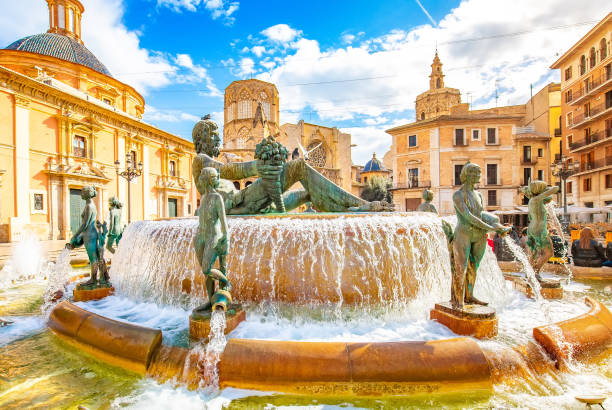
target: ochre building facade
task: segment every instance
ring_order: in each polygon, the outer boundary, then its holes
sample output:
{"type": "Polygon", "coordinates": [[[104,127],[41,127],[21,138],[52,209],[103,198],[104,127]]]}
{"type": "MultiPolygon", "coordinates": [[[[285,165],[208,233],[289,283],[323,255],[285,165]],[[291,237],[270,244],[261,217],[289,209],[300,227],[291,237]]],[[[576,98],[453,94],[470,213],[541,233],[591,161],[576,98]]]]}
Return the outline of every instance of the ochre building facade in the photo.
{"type": "Polygon", "coordinates": [[[554,63],[551,68],[560,70],[561,78],[562,110],[562,119],[561,126],[563,138],[562,153],[570,162],[579,162],[579,172],[569,179],[565,187],[568,197],[568,204],[584,207],[603,207],[612,205],[612,30],[612,13],[610,13],[581,38],[554,63]]]}
{"type": "Polygon", "coordinates": [[[197,200],[197,193],[191,183],[191,160],[195,154],[192,143],[142,121],[145,104],[144,98],[130,86],[114,79],[106,68],[84,45],[81,39],[81,17],[85,9],[78,0],[48,0],[50,27],[47,32],[19,39],[0,52],[0,242],[19,240],[27,232],[32,232],[42,239],[69,239],[80,223],[80,216],[84,203],[80,198],[80,189],[91,184],[97,189],[96,203],[99,220],[104,220],[108,213],[108,199],[115,195],[124,203],[122,220],[127,223],[128,215],[127,180],[117,176],[115,161],[119,161],[119,171],[124,171],[128,157],[133,165],[142,169],[142,175],[131,182],[131,220],[191,215],[197,200]]]}
{"type": "MultiPolygon", "coordinates": [[[[398,210],[415,210],[421,202],[422,191],[426,188],[434,190],[434,201],[440,213],[446,215],[454,213],[452,195],[461,184],[459,177],[461,169],[468,161],[479,165],[482,170],[480,188],[487,211],[510,210],[523,203],[523,198],[518,191],[519,187],[536,178],[550,182],[551,144],[551,131],[558,122],[558,86],[548,85],[530,100],[529,107],[525,105],[508,106],[471,111],[466,103],[451,104],[461,100],[453,95],[444,101],[450,105],[446,112],[441,104],[439,111],[416,110],[417,121],[387,130],[392,137],[391,153],[393,176],[393,198],[398,210]],[[553,124],[549,123],[551,118],[555,120],[553,124]]],[[[430,93],[444,86],[441,65],[436,52],[430,78],[430,93]]]]}

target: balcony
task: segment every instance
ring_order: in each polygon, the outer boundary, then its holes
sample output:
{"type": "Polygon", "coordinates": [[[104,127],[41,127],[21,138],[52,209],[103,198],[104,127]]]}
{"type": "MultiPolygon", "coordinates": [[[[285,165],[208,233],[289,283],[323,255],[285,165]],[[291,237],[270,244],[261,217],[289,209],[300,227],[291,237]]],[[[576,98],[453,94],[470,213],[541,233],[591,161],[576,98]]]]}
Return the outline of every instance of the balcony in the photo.
{"type": "Polygon", "coordinates": [[[533,165],[537,164],[538,160],[537,158],[531,157],[532,158],[521,157],[520,164],[523,165],[533,165]]]}
{"type": "Polygon", "coordinates": [[[608,129],[597,131],[591,134],[587,137],[581,140],[574,142],[570,145],[570,152],[577,152],[581,151],[585,149],[589,149],[612,138],[612,128],[608,129]]]}
{"type": "Polygon", "coordinates": [[[418,180],[414,180],[407,182],[409,183],[394,185],[392,189],[390,190],[411,189],[419,189],[430,188],[431,186],[431,181],[425,180],[420,180],[416,179],[418,180]]]}
{"type": "Polygon", "coordinates": [[[570,129],[574,129],[585,125],[588,123],[597,119],[608,113],[612,113],[612,106],[607,106],[604,102],[591,108],[587,113],[574,116],[572,122],[569,126],[570,129]]]}
{"type": "Polygon", "coordinates": [[[603,158],[588,162],[580,162],[580,173],[584,172],[595,171],[601,168],[612,166],[612,156],[603,158]]]}
{"type": "Polygon", "coordinates": [[[588,82],[586,87],[582,87],[573,93],[572,99],[568,101],[568,105],[575,105],[580,103],[586,100],[590,96],[600,91],[603,91],[607,86],[612,85],[612,71],[610,72],[605,72],[597,78],[590,82],[588,82]]]}
{"type": "Polygon", "coordinates": [[[468,145],[467,140],[455,140],[453,144],[454,147],[467,147],[468,145]]]}
{"type": "Polygon", "coordinates": [[[174,191],[181,192],[187,191],[189,187],[189,181],[179,177],[175,176],[158,176],[156,182],[155,187],[158,189],[162,189],[174,191]]]}

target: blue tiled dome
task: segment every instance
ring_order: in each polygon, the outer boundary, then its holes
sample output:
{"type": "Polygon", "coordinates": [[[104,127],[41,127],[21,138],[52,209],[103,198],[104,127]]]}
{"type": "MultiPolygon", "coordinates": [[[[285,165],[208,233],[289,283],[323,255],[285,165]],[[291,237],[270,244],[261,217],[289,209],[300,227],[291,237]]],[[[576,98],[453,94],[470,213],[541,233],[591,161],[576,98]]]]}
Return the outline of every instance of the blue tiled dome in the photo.
{"type": "Polygon", "coordinates": [[[386,169],[382,163],[383,162],[380,161],[376,158],[376,154],[373,154],[373,156],[371,160],[366,163],[362,171],[361,172],[381,171],[385,171],[386,169]]]}
{"type": "Polygon", "coordinates": [[[6,49],[11,50],[17,50],[45,55],[53,57],[85,66],[108,76],[112,76],[107,68],[83,45],[77,41],[67,36],[53,33],[43,33],[25,37],[16,41],[9,45],[6,49]]]}

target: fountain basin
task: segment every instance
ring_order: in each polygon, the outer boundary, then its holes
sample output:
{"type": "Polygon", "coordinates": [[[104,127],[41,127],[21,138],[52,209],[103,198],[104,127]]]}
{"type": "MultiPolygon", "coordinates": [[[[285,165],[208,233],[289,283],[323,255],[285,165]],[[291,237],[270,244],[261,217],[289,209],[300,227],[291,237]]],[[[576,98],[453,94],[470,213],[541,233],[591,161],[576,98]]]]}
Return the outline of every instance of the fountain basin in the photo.
{"type": "Polygon", "coordinates": [[[612,314],[603,304],[587,296],[585,303],[591,307],[590,311],[577,317],[554,324],[533,328],[533,337],[548,353],[557,363],[557,368],[563,368],[565,363],[569,359],[575,359],[582,360],[594,357],[612,347],[612,314]]]}
{"type": "Polygon", "coordinates": [[[110,364],[118,366],[145,375],[153,354],[161,345],[162,333],[159,329],[153,329],[117,321],[92,313],[66,301],[62,301],[54,308],[49,317],[48,326],[59,336],[68,342],[110,364]]]}
{"type": "MultiPolygon", "coordinates": [[[[493,384],[515,379],[521,363],[527,363],[536,373],[550,371],[550,362],[532,342],[526,346],[497,350],[485,349],[473,339],[461,337],[443,340],[364,343],[360,342],[306,342],[245,339],[230,339],[218,363],[219,386],[310,395],[329,395],[382,396],[474,391],[490,391],[493,384]]],[[[202,375],[198,357],[184,348],[161,345],[161,331],[126,323],[118,322],[86,311],[64,301],[55,308],[49,319],[49,326],[57,334],[87,352],[110,364],[155,377],[162,381],[172,379],[192,387],[202,386],[202,375]]],[[[569,356],[565,349],[569,346],[573,359],[585,360],[600,354],[612,346],[612,314],[599,302],[587,297],[586,302],[591,308],[588,313],[569,320],[533,329],[534,338],[558,363],[569,356]]],[[[532,377],[526,372],[524,377],[532,377]]]]}

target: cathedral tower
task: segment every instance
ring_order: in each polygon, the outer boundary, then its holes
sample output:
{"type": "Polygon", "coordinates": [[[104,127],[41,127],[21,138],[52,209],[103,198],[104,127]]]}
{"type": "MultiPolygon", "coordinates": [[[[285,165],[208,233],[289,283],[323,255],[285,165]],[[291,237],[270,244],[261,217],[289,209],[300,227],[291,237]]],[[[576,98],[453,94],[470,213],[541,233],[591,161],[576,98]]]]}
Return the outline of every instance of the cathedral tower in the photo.
{"type": "Polygon", "coordinates": [[[224,112],[223,151],[236,155],[247,161],[253,159],[255,147],[263,138],[269,135],[276,135],[279,131],[279,101],[278,90],[274,84],[255,79],[234,81],[225,89],[224,112]]]}

